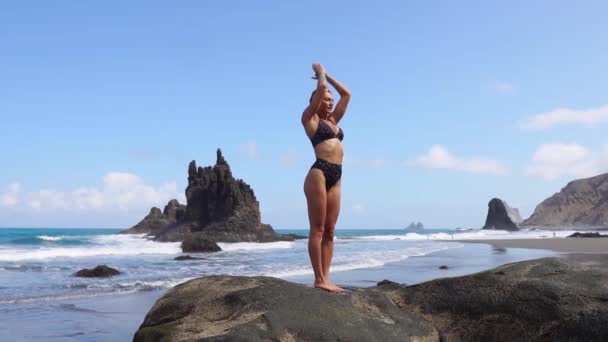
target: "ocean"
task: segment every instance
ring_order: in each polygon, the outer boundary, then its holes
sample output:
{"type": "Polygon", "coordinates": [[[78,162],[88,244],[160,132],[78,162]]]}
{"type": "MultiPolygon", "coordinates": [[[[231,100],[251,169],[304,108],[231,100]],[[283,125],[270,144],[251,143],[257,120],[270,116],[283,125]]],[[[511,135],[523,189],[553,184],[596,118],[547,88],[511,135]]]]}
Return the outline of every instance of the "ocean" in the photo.
{"type": "MultiPolygon", "coordinates": [[[[161,243],[148,240],[142,235],[121,235],[118,229],[41,229],[1,228],[0,233],[0,341],[129,341],[153,303],[169,288],[191,279],[214,274],[223,274],[249,276],[270,276],[310,285],[314,279],[307,252],[307,240],[266,243],[218,243],[223,251],[209,254],[190,254],[201,259],[177,261],[173,258],[182,255],[179,243],[161,243]],[[122,274],[109,278],[77,278],[72,275],[82,268],[91,268],[102,264],[118,269],[122,274]]],[[[411,284],[439,277],[463,275],[495,267],[505,263],[553,255],[557,253],[543,250],[500,250],[484,244],[469,244],[448,241],[454,239],[540,238],[553,236],[553,232],[538,230],[516,232],[438,229],[337,229],[331,272],[332,280],[340,285],[355,287],[372,286],[384,279],[411,284]],[[449,270],[439,270],[440,265],[447,265],[449,270]]],[[[308,230],[278,229],[280,233],[308,234],[308,230]]],[[[556,232],[557,238],[569,235],[571,231],[556,232]]]]}

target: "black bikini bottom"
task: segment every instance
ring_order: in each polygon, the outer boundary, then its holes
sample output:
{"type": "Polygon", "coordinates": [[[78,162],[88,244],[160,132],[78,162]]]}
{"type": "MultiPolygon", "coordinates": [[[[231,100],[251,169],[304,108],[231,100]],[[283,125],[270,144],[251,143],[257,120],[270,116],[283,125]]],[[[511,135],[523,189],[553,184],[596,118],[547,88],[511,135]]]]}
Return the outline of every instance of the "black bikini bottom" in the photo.
{"type": "Polygon", "coordinates": [[[329,190],[331,188],[340,180],[342,172],[342,165],[338,164],[331,163],[325,160],[321,159],[317,159],[310,169],[315,168],[321,170],[325,178],[325,182],[326,190],[329,190]]]}

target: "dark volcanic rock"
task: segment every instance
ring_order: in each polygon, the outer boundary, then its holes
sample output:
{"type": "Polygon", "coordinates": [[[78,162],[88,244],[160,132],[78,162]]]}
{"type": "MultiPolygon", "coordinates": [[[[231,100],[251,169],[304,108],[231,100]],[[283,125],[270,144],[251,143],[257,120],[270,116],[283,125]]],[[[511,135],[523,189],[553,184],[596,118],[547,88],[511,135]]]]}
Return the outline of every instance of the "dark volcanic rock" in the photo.
{"type": "Polygon", "coordinates": [[[117,270],[113,268],[104,265],[99,265],[92,269],[83,269],[73,274],[73,276],[80,277],[110,277],[121,273],[117,270]]]}
{"type": "Polygon", "coordinates": [[[579,229],[586,227],[590,229],[602,227],[608,227],[608,173],[589,178],[576,180],[570,182],[559,192],[546,199],[537,206],[531,216],[522,223],[522,226],[538,226],[569,230],[573,227],[579,229]]]}
{"type": "Polygon", "coordinates": [[[517,212],[508,206],[505,202],[497,198],[493,198],[488,205],[488,212],[485,225],[482,229],[491,229],[502,230],[515,231],[519,229],[516,223],[517,218],[514,213],[517,212]]]}
{"type": "Polygon", "coordinates": [[[210,276],[189,281],[171,289],[157,301],[134,336],[134,341],[180,340],[195,341],[447,341],[608,341],[608,255],[573,255],[557,258],[547,258],[510,264],[491,270],[461,277],[438,279],[412,286],[401,285],[391,282],[381,286],[359,289],[350,294],[339,295],[273,278],[255,277],[210,276]]]}
{"type": "Polygon", "coordinates": [[[387,295],[374,289],[357,291],[351,295],[332,294],[318,289],[273,278],[263,277],[208,276],[178,285],[169,291],[154,304],[134,337],[134,341],[277,341],[438,341],[437,332],[428,321],[416,312],[403,311],[393,304],[387,295]]]}
{"type": "Polygon", "coordinates": [[[186,211],[186,206],[179,203],[176,199],[171,199],[165,207],[163,211],[163,215],[172,221],[179,221],[183,219],[185,215],[186,211]]]}
{"type": "Polygon", "coordinates": [[[377,286],[388,285],[397,285],[399,284],[390,280],[385,279],[377,283],[377,286]]]}
{"type": "Polygon", "coordinates": [[[218,148],[216,163],[213,167],[197,167],[195,160],[188,165],[188,185],[185,192],[187,201],[187,205],[181,205],[175,200],[170,201],[161,215],[159,208],[152,208],[150,214],[135,226],[122,233],[147,233],[154,236],[157,241],[183,241],[194,233],[212,241],[235,242],[247,241],[256,242],[289,241],[307,237],[290,234],[277,234],[270,225],[261,223],[261,217],[257,200],[251,187],[242,180],[234,178],[228,164],[218,148]]]}
{"type": "Polygon", "coordinates": [[[567,237],[580,238],[595,238],[608,237],[608,235],[602,235],[596,232],[594,233],[595,232],[586,233],[576,232],[572,234],[567,237]]]}
{"type": "Polygon", "coordinates": [[[214,252],[221,251],[221,248],[214,242],[206,238],[202,235],[197,233],[192,234],[182,241],[181,248],[184,253],[209,252],[214,252]]]}
{"type": "Polygon", "coordinates": [[[179,261],[190,260],[202,260],[205,258],[193,257],[189,255],[184,255],[186,256],[179,256],[174,258],[173,260],[179,261]]]}
{"type": "Polygon", "coordinates": [[[186,256],[179,256],[174,258],[173,260],[179,261],[186,260],[193,260],[194,258],[189,255],[184,255],[186,256]]]}
{"type": "Polygon", "coordinates": [[[439,269],[446,270],[444,269],[448,269],[448,266],[446,265],[443,265],[439,266],[439,269]]]}
{"type": "Polygon", "coordinates": [[[608,263],[608,255],[573,255],[563,258],[547,258],[504,265],[496,269],[462,277],[438,279],[417,285],[402,288],[392,294],[392,298],[404,311],[415,310],[430,318],[445,341],[605,341],[608,337],[608,263]]]}
{"type": "Polygon", "coordinates": [[[412,222],[405,228],[408,229],[423,229],[424,227],[424,225],[420,222],[412,222]]]}
{"type": "Polygon", "coordinates": [[[191,161],[188,168],[188,186],[186,190],[187,206],[187,218],[199,223],[202,228],[213,222],[220,222],[230,217],[238,210],[244,208],[254,209],[247,212],[244,218],[251,225],[260,224],[259,206],[252,189],[242,180],[233,179],[230,167],[223,157],[220,150],[218,150],[216,164],[212,167],[201,167],[197,169],[195,161],[191,161]]]}
{"type": "Polygon", "coordinates": [[[159,208],[155,207],[151,208],[149,214],[136,225],[128,230],[123,232],[124,233],[140,234],[145,233],[152,235],[156,234],[175,224],[184,218],[186,206],[180,204],[176,199],[172,199],[164,208],[162,213],[159,208]]]}

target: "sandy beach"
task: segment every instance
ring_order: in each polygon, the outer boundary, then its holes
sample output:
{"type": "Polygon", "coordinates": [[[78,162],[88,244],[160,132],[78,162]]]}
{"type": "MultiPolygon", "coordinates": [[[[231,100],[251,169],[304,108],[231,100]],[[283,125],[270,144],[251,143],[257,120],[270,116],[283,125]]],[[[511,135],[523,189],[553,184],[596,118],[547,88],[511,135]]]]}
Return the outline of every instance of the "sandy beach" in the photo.
{"type": "Polygon", "coordinates": [[[492,240],[448,240],[466,243],[481,243],[490,244],[498,248],[515,248],[540,249],[566,253],[579,253],[602,254],[608,253],[608,238],[548,238],[546,239],[514,239],[492,240]]]}

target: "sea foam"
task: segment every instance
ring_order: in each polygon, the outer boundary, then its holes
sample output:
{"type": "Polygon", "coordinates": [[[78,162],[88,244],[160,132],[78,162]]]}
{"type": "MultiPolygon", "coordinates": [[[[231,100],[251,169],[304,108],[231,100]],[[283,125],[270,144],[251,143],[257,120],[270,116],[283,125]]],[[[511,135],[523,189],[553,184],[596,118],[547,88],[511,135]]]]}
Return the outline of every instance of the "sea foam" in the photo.
{"type": "MultiPolygon", "coordinates": [[[[425,255],[456,247],[451,245],[443,244],[421,244],[418,246],[413,246],[397,250],[366,250],[354,253],[350,252],[345,255],[335,254],[332,263],[331,272],[341,272],[362,269],[381,267],[389,263],[401,261],[411,257],[425,255]]],[[[283,278],[294,276],[313,274],[312,268],[308,264],[304,266],[288,268],[283,268],[280,270],[267,270],[261,275],[283,278]]]]}
{"type": "Polygon", "coordinates": [[[574,230],[551,231],[545,230],[528,230],[526,229],[518,231],[488,230],[481,230],[459,231],[451,233],[441,232],[433,234],[430,228],[428,234],[408,233],[401,235],[396,234],[390,235],[377,235],[354,237],[353,239],[365,241],[371,241],[375,240],[379,241],[400,240],[465,240],[488,239],[520,239],[561,238],[567,237],[575,232],[574,230]]]}
{"type": "Polygon", "coordinates": [[[37,236],[37,238],[42,240],[49,241],[58,241],[63,239],[65,237],[59,236],[54,236],[40,235],[42,236],[37,236]]]}
{"type": "Polygon", "coordinates": [[[295,242],[283,241],[279,242],[272,242],[262,243],[250,242],[228,243],[217,243],[223,251],[251,251],[262,250],[285,249],[292,248],[295,242]]]}
{"type": "Polygon", "coordinates": [[[92,240],[96,243],[92,246],[82,247],[44,247],[33,249],[16,249],[12,248],[0,250],[0,261],[42,260],[56,258],[74,258],[100,256],[124,256],[146,254],[177,254],[181,252],[180,243],[162,243],[144,239],[138,236],[120,235],[97,236],[92,240]]]}

